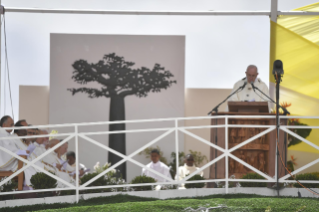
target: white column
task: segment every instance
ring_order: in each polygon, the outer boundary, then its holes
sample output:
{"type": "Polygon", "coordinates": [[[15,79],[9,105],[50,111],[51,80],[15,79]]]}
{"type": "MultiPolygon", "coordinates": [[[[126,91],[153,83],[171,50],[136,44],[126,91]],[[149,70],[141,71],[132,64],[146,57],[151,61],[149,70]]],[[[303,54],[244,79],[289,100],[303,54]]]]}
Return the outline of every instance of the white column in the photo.
{"type": "Polygon", "coordinates": [[[273,22],[277,22],[278,8],[278,0],[271,0],[271,13],[270,18],[273,22]]]}

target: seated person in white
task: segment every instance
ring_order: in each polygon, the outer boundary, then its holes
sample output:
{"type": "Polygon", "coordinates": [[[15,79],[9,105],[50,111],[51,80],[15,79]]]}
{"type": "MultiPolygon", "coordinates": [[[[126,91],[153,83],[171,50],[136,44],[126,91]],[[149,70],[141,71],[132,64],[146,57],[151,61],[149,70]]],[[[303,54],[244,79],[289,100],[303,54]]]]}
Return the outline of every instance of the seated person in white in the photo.
{"type": "MultiPolygon", "coordinates": [[[[35,151],[34,151],[37,156],[39,156],[44,153],[46,152],[45,144],[44,143],[46,138],[42,137],[38,137],[40,138],[36,138],[34,143],[33,143],[36,147],[35,151]]],[[[38,133],[38,135],[45,135],[45,133],[41,130],[39,130],[38,133]]]]}
{"type": "MultiPolygon", "coordinates": [[[[72,172],[72,176],[75,172],[76,168],[76,157],[74,152],[73,151],[69,151],[69,153],[68,151],[66,155],[67,161],[67,166],[66,168],[67,170],[72,172]]],[[[79,163],[78,167],[79,171],[79,177],[82,177],[85,173],[89,171],[90,170],[86,168],[84,164],[79,163]]]]}
{"type": "MultiPolygon", "coordinates": [[[[0,137],[17,137],[14,139],[1,139],[0,142],[0,146],[18,155],[26,155],[28,160],[31,161],[33,157],[32,153],[34,149],[34,146],[30,146],[26,145],[26,143],[19,139],[17,135],[13,135],[11,134],[13,130],[5,130],[1,128],[0,129],[0,137]]],[[[0,171],[10,171],[14,172],[17,171],[18,167],[18,159],[8,154],[1,151],[0,152],[0,171]]],[[[25,180],[24,185],[25,185],[24,189],[33,189],[28,185],[32,184],[30,182],[31,177],[36,173],[36,170],[32,167],[30,167],[24,170],[25,180]]],[[[3,127],[13,127],[13,121],[11,117],[9,116],[4,116],[0,121],[0,126],[3,127]]]]}
{"type": "MultiPolygon", "coordinates": [[[[191,174],[199,169],[198,167],[195,167],[194,163],[194,159],[192,154],[187,154],[185,158],[185,162],[184,166],[180,166],[178,169],[178,179],[176,174],[175,179],[176,180],[181,180],[185,178],[186,176],[191,174]]],[[[197,174],[203,177],[203,171],[202,171],[197,174]]],[[[184,187],[184,184],[180,185],[183,187],[184,187]]]]}
{"type": "MultiPolygon", "coordinates": [[[[158,150],[157,149],[153,149],[151,152],[151,158],[152,162],[147,165],[146,166],[154,170],[171,179],[172,178],[168,166],[161,162],[160,161],[160,154],[158,150]]],[[[163,178],[164,177],[159,176],[152,172],[144,168],[142,170],[142,175],[145,175],[153,178],[158,182],[169,182],[168,180],[163,178]]]]}
{"type": "MultiPolygon", "coordinates": [[[[54,173],[59,177],[68,182],[74,185],[75,185],[75,181],[63,167],[66,162],[61,159],[61,155],[65,153],[67,150],[68,146],[66,142],[65,144],[56,149],[43,158],[42,163],[44,163],[48,169],[48,171],[50,171],[54,173]]],[[[53,140],[50,140],[48,145],[49,149],[54,147],[56,145],[60,143],[60,140],[56,139],[51,139],[53,140]]],[[[66,186],[65,185],[59,181],[57,186],[62,188],[66,186]]]]}

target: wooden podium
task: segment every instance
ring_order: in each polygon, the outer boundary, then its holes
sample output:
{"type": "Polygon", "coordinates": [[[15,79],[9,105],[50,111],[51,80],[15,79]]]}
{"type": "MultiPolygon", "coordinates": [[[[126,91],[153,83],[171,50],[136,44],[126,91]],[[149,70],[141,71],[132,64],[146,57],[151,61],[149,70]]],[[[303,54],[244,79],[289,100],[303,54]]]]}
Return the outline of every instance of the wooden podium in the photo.
{"type": "MultiPolygon", "coordinates": [[[[242,160],[259,170],[267,174],[272,177],[275,176],[276,150],[276,129],[265,135],[236,150],[232,154],[242,160]]],[[[228,107],[230,112],[222,112],[211,114],[214,116],[227,115],[231,116],[240,115],[256,115],[260,116],[269,115],[275,115],[269,113],[267,102],[228,102],[228,107]]],[[[228,133],[229,149],[267,129],[265,128],[244,128],[229,128],[228,133]]],[[[265,118],[229,118],[228,123],[233,125],[237,124],[244,125],[275,125],[276,120],[275,117],[273,119],[265,118]]],[[[240,178],[245,174],[252,172],[251,170],[229,157],[229,177],[234,174],[236,179],[240,178]]],[[[225,159],[221,159],[210,167],[210,179],[221,179],[225,178],[225,159]]],[[[225,128],[211,128],[211,142],[225,149],[225,128]]],[[[287,154],[287,142],[286,140],[287,136],[285,132],[280,131],[279,140],[279,149],[284,163],[286,163],[287,154]]],[[[210,149],[210,159],[211,161],[223,153],[213,148],[210,149]]],[[[279,177],[284,176],[286,173],[285,169],[279,157],[278,156],[279,164],[279,177]]],[[[225,118],[224,118],[210,120],[212,125],[220,125],[225,124],[225,118]]],[[[288,121],[282,120],[280,125],[286,125],[288,121]]],[[[213,187],[211,184],[209,187],[213,187]]]]}

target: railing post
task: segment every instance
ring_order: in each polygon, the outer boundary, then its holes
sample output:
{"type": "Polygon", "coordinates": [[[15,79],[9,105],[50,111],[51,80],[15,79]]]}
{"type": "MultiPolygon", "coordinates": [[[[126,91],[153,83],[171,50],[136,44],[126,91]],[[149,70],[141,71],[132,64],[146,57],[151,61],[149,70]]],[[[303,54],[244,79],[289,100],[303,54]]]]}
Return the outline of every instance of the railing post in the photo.
{"type": "Polygon", "coordinates": [[[76,171],[75,169],[76,177],[76,201],[78,204],[79,200],[79,153],[78,149],[79,151],[78,144],[78,127],[79,126],[75,125],[75,145],[76,159],[75,164],[76,162],[76,171]]]}
{"type": "Polygon", "coordinates": [[[225,151],[226,149],[225,154],[226,152],[225,157],[225,193],[228,194],[228,174],[229,176],[228,170],[229,172],[228,163],[228,153],[229,155],[228,150],[228,118],[226,115],[225,120],[225,151]]]}
{"type": "MultiPolygon", "coordinates": [[[[179,174],[178,170],[179,166],[179,146],[178,131],[178,121],[179,120],[175,119],[175,143],[176,159],[176,178],[178,182],[179,180],[179,174]]],[[[174,180],[174,176],[172,176],[173,178],[174,180]]]]}

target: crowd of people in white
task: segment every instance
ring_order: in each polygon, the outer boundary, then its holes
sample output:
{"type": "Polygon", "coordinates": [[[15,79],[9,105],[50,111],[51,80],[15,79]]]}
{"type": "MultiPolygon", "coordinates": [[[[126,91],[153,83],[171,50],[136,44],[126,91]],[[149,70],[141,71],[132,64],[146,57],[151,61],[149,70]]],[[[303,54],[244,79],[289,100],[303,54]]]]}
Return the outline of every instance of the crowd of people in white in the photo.
{"type": "MultiPolygon", "coordinates": [[[[0,146],[18,155],[25,155],[30,162],[38,157],[61,142],[59,139],[53,139],[49,140],[48,133],[46,130],[36,129],[4,129],[2,128],[25,127],[29,126],[26,120],[19,120],[15,125],[13,119],[9,116],[3,116],[0,121],[0,137],[5,138],[0,140],[0,146]],[[46,137],[30,138],[19,138],[25,136],[33,136],[36,135],[43,135],[46,137]]],[[[81,177],[87,170],[83,164],[79,164],[79,169],[81,170],[76,171],[75,157],[76,157],[74,152],[67,152],[68,148],[68,144],[67,142],[62,145],[35,163],[37,166],[54,174],[68,183],[75,185],[76,173],[81,177]]],[[[0,152],[0,171],[10,171],[15,172],[18,168],[18,159],[11,155],[2,151],[0,152]]],[[[41,170],[31,166],[24,170],[24,190],[32,189],[30,180],[32,176],[41,170]]],[[[63,183],[58,182],[58,187],[65,187],[63,183]]]]}
{"type": "MultiPolygon", "coordinates": [[[[3,129],[6,128],[13,128],[26,127],[30,126],[26,120],[20,120],[14,124],[13,119],[9,116],[3,116],[0,121],[0,146],[10,151],[15,154],[27,156],[27,160],[32,161],[60,143],[62,141],[54,138],[50,140],[49,139],[47,130],[31,128],[27,129],[3,129]],[[43,137],[33,138],[22,138],[26,136],[34,136],[37,135],[43,135],[43,137]]],[[[68,143],[66,142],[39,160],[34,164],[41,168],[38,169],[31,166],[24,170],[24,190],[33,190],[30,180],[32,176],[43,169],[52,173],[66,182],[75,185],[76,175],[79,175],[79,180],[86,172],[90,171],[82,163],[78,165],[79,170],[76,170],[76,154],[72,151],[68,151],[68,143]]],[[[166,177],[164,178],[146,169],[142,169],[142,174],[153,178],[158,182],[168,182],[172,177],[169,170],[169,167],[160,161],[160,154],[158,150],[155,149],[151,151],[151,163],[145,166],[160,173],[166,177]]],[[[0,171],[10,171],[15,172],[18,168],[18,159],[15,157],[1,150],[0,151],[0,171]]],[[[186,157],[184,166],[179,167],[177,176],[175,176],[175,180],[180,180],[199,169],[194,164],[194,157],[190,154],[186,156],[186,157]]],[[[61,188],[66,187],[64,184],[59,181],[57,187],[61,188]]],[[[198,174],[203,176],[203,171],[198,174]]]]}

